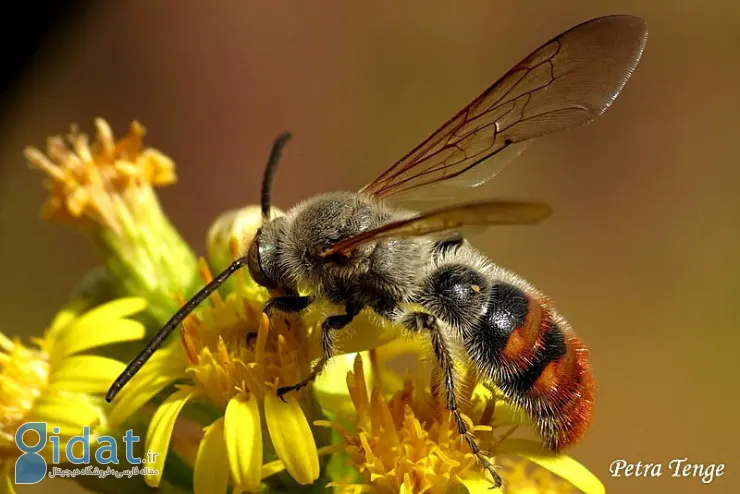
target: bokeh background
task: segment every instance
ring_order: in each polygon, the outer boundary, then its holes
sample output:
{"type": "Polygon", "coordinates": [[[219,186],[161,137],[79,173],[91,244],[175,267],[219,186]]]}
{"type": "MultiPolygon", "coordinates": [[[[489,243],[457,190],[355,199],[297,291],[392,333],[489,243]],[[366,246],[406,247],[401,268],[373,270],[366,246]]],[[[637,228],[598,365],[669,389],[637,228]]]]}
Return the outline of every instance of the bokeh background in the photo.
{"type": "MultiPolygon", "coordinates": [[[[559,307],[592,350],[600,394],[590,435],[571,453],[604,480],[609,492],[648,493],[738,492],[738,393],[740,205],[739,127],[740,103],[740,8],[732,1],[536,1],[315,2],[190,1],[58,3],[57,12],[37,10],[31,15],[4,19],[23,34],[4,33],[9,69],[4,80],[0,121],[0,328],[7,334],[27,336],[41,332],[79,279],[96,261],[88,243],[72,228],[42,223],[37,213],[45,197],[40,174],[28,168],[21,153],[27,144],[44,147],[47,135],[66,133],[73,122],[93,133],[93,117],[105,117],[119,136],[135,118],[150,130],[145,142],[174,158],[180,183],[160,192],[165,209],[188,241],[203,253],[205,230],[220,211],[257,202],[260,174],[273,137],[285,129],[295,132],[276,180],[275,200],[282,209],[311,194],[332,189],[357,189],[427,135],[540,43],[587,18],[612,13],[629,13],[645,17],[651,30],[643,61],[616,103],[598,122],[578,130],[541,139],[485,189],[489,194],[548,201],[556,211],[552,219],[537,227],[497,229],[475,238],[478,245],[504,266],[518,272],[556,300],[559,307]],[[692,478],[609,478],[609,464],[616,459],[654,463],[687,457],[693,462],[726,464],[725,475],[707,486],[692,478]]],[[[75,490],[61,482],[58,492],[75,490]]]]}

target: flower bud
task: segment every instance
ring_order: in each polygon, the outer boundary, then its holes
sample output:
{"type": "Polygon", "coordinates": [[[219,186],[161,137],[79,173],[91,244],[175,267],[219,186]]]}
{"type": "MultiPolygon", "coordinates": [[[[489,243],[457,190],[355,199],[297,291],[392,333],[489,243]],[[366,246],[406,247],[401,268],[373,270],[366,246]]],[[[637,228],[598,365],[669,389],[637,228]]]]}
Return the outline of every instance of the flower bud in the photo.
{"type": "MultiPolygon", "coordinates": [[[[206,243],[209,265],[215,273],[219,273],[228,267],[236,258],[246,255],[253,239],[262,224],[261,206],[255,205],[249,205],[240,209],[226,211],[217,218],[208,230],[206,243]]],[[[282,211],[276,208],[271,209],[271,219],[284,215],[282,211]]],[[[230,279],[224,285],[226,291],[233,287],[230,279]]],[[[244,271],[249,283],[253,283],[245,269],[244,271]]]]}

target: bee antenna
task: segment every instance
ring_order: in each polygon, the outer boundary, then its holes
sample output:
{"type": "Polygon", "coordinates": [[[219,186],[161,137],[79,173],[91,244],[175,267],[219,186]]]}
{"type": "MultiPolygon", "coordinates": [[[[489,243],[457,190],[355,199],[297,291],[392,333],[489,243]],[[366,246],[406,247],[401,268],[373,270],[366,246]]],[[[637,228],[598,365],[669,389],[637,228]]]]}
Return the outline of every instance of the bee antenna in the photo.
{"type": "Polygon", "coordinates": [[[263,221],[267,221],[270,219],[271,201],[271,189],[272,183],[281,155],[283,149],[288,140],[292,137],[291,133],[286,132],[276,137],[264,172],[261,193],[261,208],[263,221]]]}
{"type": "Polygon", "coordinates": [[[111,386],[106,396],[106,401],[110,403],[118,393],[135,375],[161,345],[175,328],[179,326],[186,317],[205,299],[239,269],[247,265],[247,256],[236,259],[222,272],[206,285],[178,310],[158,332],[147,345],[128,365],[111,386]]]}

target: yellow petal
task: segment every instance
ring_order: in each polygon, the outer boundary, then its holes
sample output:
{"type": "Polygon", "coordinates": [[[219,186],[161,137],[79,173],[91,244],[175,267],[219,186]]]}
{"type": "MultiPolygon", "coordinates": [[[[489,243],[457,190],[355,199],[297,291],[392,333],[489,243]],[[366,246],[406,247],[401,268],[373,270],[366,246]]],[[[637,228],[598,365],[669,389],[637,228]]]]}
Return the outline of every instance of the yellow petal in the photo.
{"type": "Polygon", "coordinates": [[[506,439],[496,446],[495,451],[497,455],[509,454],[524,457],[568,481],[585,494],[605,494],[605,487],[599,479],[584,466],[569,456],[562,454],[551,453],[543,449],[542,444],[536,441],[521,439],[506,439]]]}
{"type": "Polygon", "coordinates": [[[66,391],[81,392],[93,394],[104,393],[115,379],[125,369],[125,364],[117,360],[99,356],[86,355],[67,358],[62,360],[55,366],[49,381],[58,389],[62,389],[66,391]]]}
{"type": "Polygon", "coordinates": [[[252,491],[259,486],[261,479],[261,467],[263,455],[261,425],[258,403],[254,394],[250,392],[249,397],[239,396],[232,398],[227,405],[225,415],[225,434],[226,446],[231,474],[237,486],[247,491],[252,491]]]}
{"type": "Polygon", "coordinates": [[[109,424],[113,427],[119,425],[168,385],[185,375],[185,362],[181,347],[177,344],[157,351],[152,357],[120,392],[113,401],[114,406],[109,415],[109,424]]]}
{"type": "Polygon", "coordinates": [[[130,319],[124,319],[123,317],[139,311],[147,305],[143,299],[135,298],[126,298],[104,304],[89,311],[58,332],[58,338],[54,343],[53,358],[55,359],[71,355],[88,349],[119,342],[132,341],[141,339],[145,333],[145,328],[140,322],[130,319]]]}
{"type": "MultiPolygon", "coordinates": [[[[469,475],[458,479],[459,481],[465,488],[469,494],[487,494],[501,491],[495,491],[491,490],[492,482],[481,475],[469,475]]],[[[458,488],[453,488],[452,492],[458,493],[462,490],[458,488]]]]}
{"type": "Polygon", "coordinates": [[[104,319],[116,318],[114,319],[125,318],[140,313],[148,307],[148,302],[145,298],[137,297],[123,297],[103,304],[85,313],[81,318],[89,318],[94,319],[99,316],[104,319]]]}
{"type": "Polygon", "coordinates": [[[393,392],[403,389],[404,385],[404,374],[410,371],[413,376],[417,373],[419,359],[432,355],[430,345],[427,339],[411,336],[402,336],[375,349],[374,354],[376,360],[373,365],[373,369],[376,375],[375,382],[385,390],[393,392]]]}
{"type": "Polygon", "coordinates": [[[494,391],[490,388],[488,383],[484,384],[480,383],[473,389],[472,396],[478,398],[489,405],[493,404],[493,422],[486,421],[486,425],[493,423],[497,426],[524,425],[531,426],[532,422],[522,408],[518,407],[503,399],[503,395],[500,390],[494,391]]]}
{"type": "MultiPolygon", "coordinates": [[[[352,322],[352,338],[338,338],[334,346],[336,356],[348,353],[356,353],[379,347],[397,338],[401,333],[401,327],[391,323],[369,311],[360,313],[352,322]]],[[[316,301],[302,315],[302,319],[307,327],[320,324],[325,318],[327,313],[331,313],[335,309],[323,301],[316,301]]],[[[312,335],[309,351],[311,358],[318,358],[322,354],[320,338],[312,335]]],[[[319,335],[318,330],[314,334],[319,335]]]]}
{"type": "Polygon", "coordinates": [[[531,425],[532,423],[531,419],[525,414],[523,410],[507,402],[500,400],[495,403],[494,420],[496,426],[525,425],[531,425]]]}
{"type": "Polygon", "coordinates": [[[192,398],[195,393],[194,389],[188,386],[184,386],[176,392],[169,396],[154,413],[147,432],[146,448],[159,454],[153,464],[146,465],[159,473],[155,474],[145,474],[145,482],[151,487],[158,487],[162,476],[164,464],[167,456],[171,436],[177,417],[185,404],[192,398]]]}
{"type": "Polygon", "coordinates": [[[270,436],[277,455],[284,463],[287,471],[300,485],[312,484],[319,477],[319,461],[315,441],[307,419],[294,394],[286,395],[286,404],[274,393],[266,393],[264,402],[265,418],[270,436]]]}
{"type": "Polygon", "coordinates": [[[210,426],[205,429],[205,433],[199,445],[194,468],[194,494],[218,494],[227,492],[229,477],[229,466],[224,433],[224,418],[219,418],[210,426]]]}
{"type": "MultiPolygon", "coordinates": [[[[347,373],[353,370],[356,353],[336,356],[318,377],[313,384],[313,391],[322,409],[331,411],[332,414],[343,416],[352,416],[355,412],[354,406],[349,394],[346,382],[347,373]]],[[[367,381],[369,393],[373,382],[372,362],[367,352],[361,352],[362,362],[367,381]]]]}
{"type": "Polygon", "coordinates": [[[52,431],[54,427],[59,427],[59,435],[68,436],[81,434],[83,426],[93,426],[99,422],[102,411],[84,400],[84,396],[71,394],[67,396],[61,396],[53,394],[47,394],[39,398],[26,421],[39,421],[48,423],[48,430],[52,431]]]}
{"type": "Polygon", "coordinates": [[[56,337],[56,334],[77,318],[84,310],[89,305],[89,301],[84,298],[75,298],[57,313],[49,327],[45,333],[45,336],[52,339],[56,337]]]}
{"type": "Polygon", "coordinates": [[[285,464],[280,459],[273,461],[262,465],[261,474],[261,478],[264,479],[271,476],[276,474],[285,470],[285,464]]]}

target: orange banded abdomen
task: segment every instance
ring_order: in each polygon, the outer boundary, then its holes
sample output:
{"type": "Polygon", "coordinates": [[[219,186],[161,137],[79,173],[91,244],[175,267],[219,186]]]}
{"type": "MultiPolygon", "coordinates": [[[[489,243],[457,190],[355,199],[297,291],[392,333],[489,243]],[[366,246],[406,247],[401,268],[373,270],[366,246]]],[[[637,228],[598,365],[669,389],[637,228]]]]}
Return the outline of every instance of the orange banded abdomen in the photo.
{"type": "Polygon", "coordinates": [[[487,307],[478,320],[476,327],[464,333],[464,344],[472,362],[483,376],[489,378],[514,404],[522,407],[536,425],[547,447],[558,450],[571,446],[584,435],[591,419],[595,387],[587,349],[569,326],[538,298],[511,283],[495,282],[488,293],[487,307]]]}

